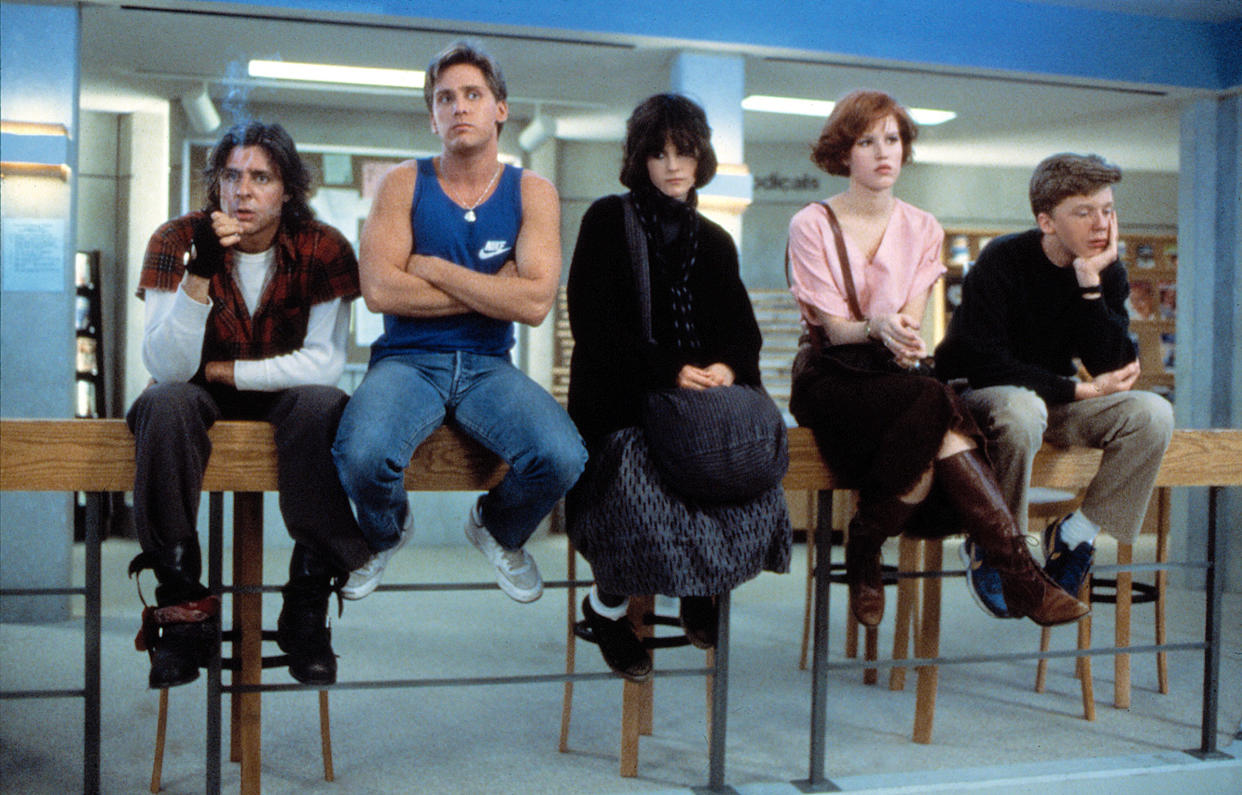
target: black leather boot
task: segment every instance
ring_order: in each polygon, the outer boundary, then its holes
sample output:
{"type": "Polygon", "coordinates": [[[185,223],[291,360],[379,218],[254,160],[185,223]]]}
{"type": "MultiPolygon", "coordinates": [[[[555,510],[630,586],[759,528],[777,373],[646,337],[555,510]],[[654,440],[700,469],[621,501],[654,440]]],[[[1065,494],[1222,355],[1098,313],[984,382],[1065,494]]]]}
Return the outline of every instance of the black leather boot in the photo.
{"type": "Polygon", "coordinates": [[[1037,624],[1050,626],[1077,620],[1090,612],[1090,607],[1064,591],[1044,573],[1031,557],[1024,536],[1017,527],[991,469],[978,451],[973,449],[935,461],[935,472],[943,491],[962,519],[968,536],[983,550],[986,564],[993,567],[1000,576],[1004,598],[1010,616],[1015,618],[1028,617],[1037,624]]]}
{"type": "Polygon", "coordinates": [[[331,631],[327,619],[328,602],[336,582],[343,581],[342,572],[335,571],[320,561],[315,554],[299,543],[291,556],[289,582],[282,588],[283,604],[277,623],[277,639],[279,647],[288,657],[289,672],[300,683],[314,685],[327,685],[335,683],[337,672],[336,656],[331,645],[331,631]]]}
{"type": "Polygon", "coordinates": [[[182,543],[165,548],[158,560],[151,553],[142,553],[131,562],[129,572],[132,577],[145,568],[153,568],[159,583],[156,589],[156,606],[146,606],[143,613],[143,625],[135,642],[137,649],[148,651],[150,660],[149,685],[154,690],[186,684],[198,678],[200,668],[206,666],[219,648],[219,598],[211,595],[199,581],[201,566],[199,549],[196,543],[182,543]]]}

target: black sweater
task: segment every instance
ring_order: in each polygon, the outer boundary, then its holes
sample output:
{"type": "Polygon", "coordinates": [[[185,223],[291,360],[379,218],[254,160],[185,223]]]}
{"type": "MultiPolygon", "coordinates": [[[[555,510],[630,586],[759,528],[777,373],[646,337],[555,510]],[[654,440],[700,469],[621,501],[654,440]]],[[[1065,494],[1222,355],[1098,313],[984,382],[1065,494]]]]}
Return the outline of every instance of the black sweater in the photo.
{"type": "Polygon", "coordinates": [[[737,254],[733,241],[719,225],[699,216],[698,254],[689,279],[695,325],[703,348],[692,359],[672,347],[645,343],[641,336],[635,280],[625,237],[622,203],[618,195],[598,199],[583,217],[568,276],[568,313],[574,340],[567,408],[589,448],[594,450],[605,434],[640,423],[644,394],[651,389],[673,388],[682,365],[704,366],[721,361],[733,370],[737,384],[760,385],[759,354],[762,338],[745,288],[740,278],[737,254]]]}
{"type": "Polygon", "coordinates": [[[1130,291],[1123,264],[1115,261],[1101,273],[1102,297],[1091,301],[1081,296],[1073,268],[1055,266],[1043,252],[1040,229],[999,237],[986,246],[964,280],[961,305],[954,313],[945,337],[936,350],[937,374],[944,379],[966,378],[974,389],[1002,384],[1029,387],[1048,403],[1072,402],[1074,393],[1075,356],[1092,376],[1118,369],[1136,359],[1136,350],[1128,332],[1128,315],[1124,305],[1130,291]]]}

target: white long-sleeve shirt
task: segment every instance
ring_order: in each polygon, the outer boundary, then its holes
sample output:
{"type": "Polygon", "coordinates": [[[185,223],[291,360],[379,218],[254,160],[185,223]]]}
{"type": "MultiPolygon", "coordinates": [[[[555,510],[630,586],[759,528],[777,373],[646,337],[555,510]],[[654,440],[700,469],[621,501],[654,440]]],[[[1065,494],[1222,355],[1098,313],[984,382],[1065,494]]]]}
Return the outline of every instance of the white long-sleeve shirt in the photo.
{"type": "MultiPolygon", "coordinates": [[[[316,384],[335,385],[344,370],[349,323],[349,304],[338,298],[310,307],[304,346],[287,354],[260,360],[237,360],[234,365],[234,382],[240,391],[275,391],[295,386],[316,384]]],[[[175,291],[149,289],[145,291],[142,353],[143,363],[157,382],[189,381],[199,369],[206,323],[212,307],[212,303],[198,303],[180,287],[175,291]]],[[[252,315],[258,304],[251,305],[251,297],[246,295],[247,307],[252,315]]]]}

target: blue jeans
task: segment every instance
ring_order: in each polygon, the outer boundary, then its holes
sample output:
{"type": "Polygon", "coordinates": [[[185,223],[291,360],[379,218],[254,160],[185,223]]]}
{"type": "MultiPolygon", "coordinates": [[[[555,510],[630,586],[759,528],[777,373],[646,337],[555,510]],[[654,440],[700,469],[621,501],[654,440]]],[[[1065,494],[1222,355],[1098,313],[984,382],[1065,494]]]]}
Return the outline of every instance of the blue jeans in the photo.
{"type": "Polygon", "coordinates": [[[575,426],[552,396],[511,364],[507,357],[482,355],[464,352],[436,353],[430,352],[387,357],[373,364],[351,398],[342,417],[332,452],[344,490],[354,503],[360,528],[373,550],[380,551],[396,545],[408,505],[402,475],[417,446],[447,419],[506,461],[511,466],[505,478],[480,501],[483,522],[498,543],[509,549],[520,548],[567,490],[578,480],[588,455],[575,426]]]}

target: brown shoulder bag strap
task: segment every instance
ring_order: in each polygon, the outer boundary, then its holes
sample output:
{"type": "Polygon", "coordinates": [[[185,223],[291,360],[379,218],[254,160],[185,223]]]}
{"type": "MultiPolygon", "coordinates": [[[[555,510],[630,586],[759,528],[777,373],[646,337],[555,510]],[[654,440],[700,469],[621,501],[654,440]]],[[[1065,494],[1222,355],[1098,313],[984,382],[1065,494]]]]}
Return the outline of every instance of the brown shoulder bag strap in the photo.
{"type": "Polygon", "coordinates": [[[842,231],[835,213],[826,201],[819,202],[819,204],[825,209],[830,227],[833,233],[847,294],[847,300],[854,320],[864,320],[865,318],[860,306],[855,287],[842,231]]]}

